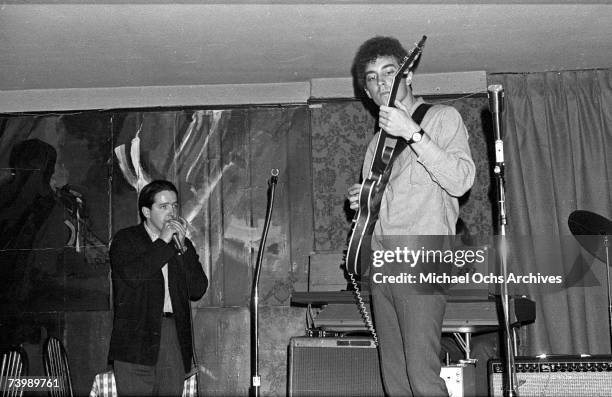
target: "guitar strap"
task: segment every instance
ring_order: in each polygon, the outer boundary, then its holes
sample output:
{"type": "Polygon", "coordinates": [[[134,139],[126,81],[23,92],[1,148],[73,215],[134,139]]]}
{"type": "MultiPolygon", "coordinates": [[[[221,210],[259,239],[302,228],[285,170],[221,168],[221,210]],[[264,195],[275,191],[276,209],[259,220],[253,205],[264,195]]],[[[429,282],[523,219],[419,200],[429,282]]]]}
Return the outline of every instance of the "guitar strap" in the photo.
{"type": "Polygon", "coordinates": [[[433,105],[431,104],[426,103],[422,103],[415,111],[412,115],[412,119],[418,124],[420,125],[426,113],[433,105]]]}

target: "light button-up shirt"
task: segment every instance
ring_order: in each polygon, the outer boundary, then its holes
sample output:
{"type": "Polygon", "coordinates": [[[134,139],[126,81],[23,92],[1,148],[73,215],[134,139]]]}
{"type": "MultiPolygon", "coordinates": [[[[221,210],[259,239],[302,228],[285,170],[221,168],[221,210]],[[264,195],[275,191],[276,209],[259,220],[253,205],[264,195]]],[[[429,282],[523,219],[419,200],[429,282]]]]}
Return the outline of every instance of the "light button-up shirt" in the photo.
{"type": "MultiPolygon", "coordinates": [[[[164,300],[163,313],[172,313],[173,311],[171,300],[169,292],[168,279],[168,265],[167,263],[161,268],[164,280],[164,300]]],[[[146,230],[152,241],[156,241],[159,237],[159,233],[157,233],[149,228],[146,222],[144,224],[146,230]]]]}

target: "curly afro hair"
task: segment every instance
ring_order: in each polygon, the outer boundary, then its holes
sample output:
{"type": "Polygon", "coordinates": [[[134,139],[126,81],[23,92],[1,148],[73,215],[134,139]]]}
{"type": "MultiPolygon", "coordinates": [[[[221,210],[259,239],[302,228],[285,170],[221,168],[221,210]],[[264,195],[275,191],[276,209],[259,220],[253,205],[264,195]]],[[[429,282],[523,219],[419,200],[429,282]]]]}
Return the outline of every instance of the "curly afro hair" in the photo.
{"type": "Polygon", "coordinates": [[[364,42],[359,48],[356,54],[353,62],[352,71],[359,88],[363,91],[365,87],[365,69],[367,64],[374,61],[378,58],[384,56],[394,56],[399,63],[408,53],[396,38],[384,36],[376,36],[364,42]]]}

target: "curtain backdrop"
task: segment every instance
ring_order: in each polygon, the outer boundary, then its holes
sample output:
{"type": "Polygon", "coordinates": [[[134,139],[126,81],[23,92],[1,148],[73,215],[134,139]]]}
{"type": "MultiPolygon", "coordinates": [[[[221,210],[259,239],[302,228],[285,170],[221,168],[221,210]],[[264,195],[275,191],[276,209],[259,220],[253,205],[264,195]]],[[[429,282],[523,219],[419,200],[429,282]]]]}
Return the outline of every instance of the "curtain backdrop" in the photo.
{"type": "Polygon", "coordinates": [[[612,220],[612,70],[586,70],[542,73],[490,75],[489,82],[502,84],[505,92],[505,111],[503,115],[506,174],[506,198],[510,247],[509,272],[524,275],[561,276],[562,283],[556,284],[540,281],[512,285],[513,292],[526,294],[537,303],[537,316],[535,324],[528,326],[527,337],[520,350],[520,354],[610,354],[606,271],[604,263],[583,249],[569,229],[568,218],[574,210],[588,210],[612,220]]]}

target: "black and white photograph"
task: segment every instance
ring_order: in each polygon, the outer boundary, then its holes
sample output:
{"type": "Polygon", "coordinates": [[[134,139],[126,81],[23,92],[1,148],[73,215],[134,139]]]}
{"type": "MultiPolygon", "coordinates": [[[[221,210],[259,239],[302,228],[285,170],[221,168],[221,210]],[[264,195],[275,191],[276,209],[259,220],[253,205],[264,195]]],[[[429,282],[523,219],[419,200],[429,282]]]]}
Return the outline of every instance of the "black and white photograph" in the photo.
{"type": "Polygon", "coordinates": [[[0,7],[0,395],[119,397],[143,396],[434,397],[610,397],[612,389],[612,5],[609,1],[501,0],[481,1],[259,0],[7,0],[0,7]]]}

